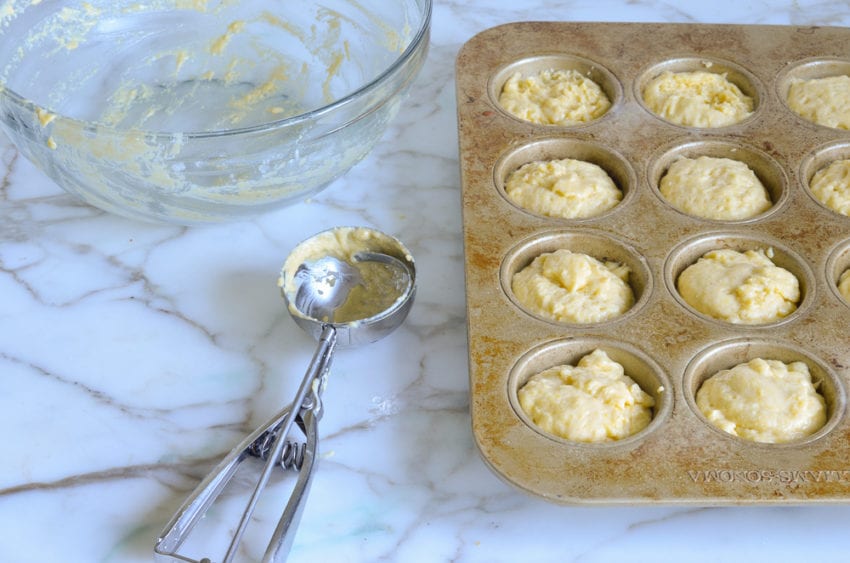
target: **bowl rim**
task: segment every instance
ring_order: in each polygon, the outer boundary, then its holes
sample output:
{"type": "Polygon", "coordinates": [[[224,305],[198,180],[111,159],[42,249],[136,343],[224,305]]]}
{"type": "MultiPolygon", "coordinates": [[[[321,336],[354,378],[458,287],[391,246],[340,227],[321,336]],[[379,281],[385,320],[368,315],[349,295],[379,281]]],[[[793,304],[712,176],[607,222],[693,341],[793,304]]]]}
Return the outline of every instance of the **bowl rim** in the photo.
{"type": "Polygon", "coordinates": [[[419,27],[403,52],[383,71],[368,82],[330,103],[309,111],[296,115],[273,121],[242,127],[204,131],[168,131],[140,128],[122,128],[93,121],[82,120],[64,115],[32,101],[6,86],[5,82],[0,81],[0,97],[5,96],[17,105],[34,112],[41,110],[46,111],[64,121],[78,124],[85,129],[95,129],[99,134],[108,133],[119,135],[128,133],[158,138],[173,138],[177,136],[184,138],[211,138],[258,132],[298,124],[330,113],[368,92],[377,88],[389,75],[393,74],[409,60],[418,50],[423,40],[428,34],[432,17],[433,0],[414,0],[422,3],[420,10],[422,17],[419,27]]]}

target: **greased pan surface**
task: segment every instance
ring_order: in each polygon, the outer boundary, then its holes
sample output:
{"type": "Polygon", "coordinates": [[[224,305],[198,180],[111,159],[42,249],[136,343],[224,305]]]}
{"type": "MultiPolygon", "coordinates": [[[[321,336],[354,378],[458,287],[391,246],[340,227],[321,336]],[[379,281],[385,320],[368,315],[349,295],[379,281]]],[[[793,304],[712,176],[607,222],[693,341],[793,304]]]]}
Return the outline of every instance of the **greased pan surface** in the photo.
{"type": "Polygon", "coordinates": [[[456,70],[468,323],[471,411],[474,438],[485,462],[503,479],[522,490],[558,503],[674,503],[721,504],[839,502],[850,499],[850,426],[846,405],[850,360],[850,307],[836,292],[837,278],[850,264],[850,219],[824,208],[807,190],[813,172],[835,159],[850,157],[850,133],[809,123],[790,111],[784,101],[790,79],[850,73],[850,33],[847,29],[776,26],[523,22],[490,29],[471,39],[459,53],[456,70]],[[657,401],[653,421],[647,429],[623,441],[596,445],[575,443],[545,435],[530,424],[517,404],[516,391],[529,376],[553,365],[572,363],[595,348],[606,350],[657,401]],[[744,441],[713,428],[699,414],[693,395],[703,380],[717,371],[760,356],[807,363],[827,402],[828,420],[823,430],[800,442],[776,445],[744,441]],[[735,326],[710,319],[690,309],[676,293],[675,278],[708,249],[723,248],[745,249],[773,247],[775,263],[797,275],[803,296],[797,311],[780,322],[763,326],[735,326]],[[516,305],[510,290],[510,276],[540,253],[565,248],[618,260],[630,267],[637,302],[630,312],[615,321],[590,325],[563,325],[537,318],[516,305]],[[696,219],[671,208],[658,193],[658,180],[675,157],[700,155],[729,156],[748,163],[771,194],[772,208],[749,221],[727,222],[696,219]],[[594,219],[563,220],[540,217],[514,206],[502,193],[505,175],[528,161],[567,157],[592,161],[602,166],[625,193],[620,205],[594,219]],[[715,130],[675,126],[656,117],[641,104],[641,86],[663,70],[694,70],[700,68],[722,72],[756,101],[755,114],[740,124],[715,130]],[[551,67],[577,68],[600,84],[614,104],[607,114],[594,122],[572,127],[534,125],[511,117],[495,101],[506,77],[516,71],[527,73],[551,67]]]}

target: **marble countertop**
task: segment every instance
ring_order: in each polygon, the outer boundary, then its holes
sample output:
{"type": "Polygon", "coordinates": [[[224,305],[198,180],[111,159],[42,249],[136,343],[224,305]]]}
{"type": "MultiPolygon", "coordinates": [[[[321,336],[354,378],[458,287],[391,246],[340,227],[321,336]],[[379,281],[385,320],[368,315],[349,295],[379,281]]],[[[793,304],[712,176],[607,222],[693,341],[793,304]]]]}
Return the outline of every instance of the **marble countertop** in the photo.
{"type": "MultiPolygon", "coordinates": [[[[368,225],[398,236],[411,249],[418,267],[418,296],[408,320],[397,332],[372,346],[338,351],[324,400],[318,468],[290,561],[659,561],[840,560],[850,551],[846,530],[850,506],[758,507],[565,507],[530,497],[495,477],[474,447],[470,422],[454,71],[457,50],[473,35],[495,25],[523,20],[850,25],[847,4],[807,1],[759,2],[462,1],[436,0],[430,54],[413,93],[375,151],[346,175],[309,201],[244,222],[188,228],[131,222],[82,204],[59,189],[3,139],[0,144],[0,435],[4,447],[0,469],[0,562],[151,562],[155,537],[194,486],[239,440],[289,401],[316,345],[288,316],[275,283],[282,261],[297,242],[316,232],[339,225],[368,225]]],[[[245,496],[238,484],[209,515],[191,548],[222,545],[245,496]]],[[[285,487],[277,482],[257,513],[257,530],[276,521],[285,487]]],[[[259,530],[248,535],[244,560],[255,560],[264,544],[259,530]]]]}

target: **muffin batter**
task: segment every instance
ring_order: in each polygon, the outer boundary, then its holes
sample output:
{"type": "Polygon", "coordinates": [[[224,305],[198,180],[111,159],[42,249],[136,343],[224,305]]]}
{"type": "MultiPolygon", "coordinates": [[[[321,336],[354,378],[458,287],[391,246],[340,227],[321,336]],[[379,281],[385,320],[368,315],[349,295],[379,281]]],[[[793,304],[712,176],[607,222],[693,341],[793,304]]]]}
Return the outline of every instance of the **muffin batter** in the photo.
{"type": "Polygon", "coordinates": [[[771,443],[781,443],[800,439],[810,435],[822,427],[826,421],[826,411],[825,400],[816,390],[812,382],[808,366],[802,362],[785,363],[775,360],[757,358],[717,373],[703,383],[696,395],[697,406],[710,423],[728,433],[751,441],[771,443]]]}
{"type": "Polygon", "coordinates": [[[823,204],[837,213],[850,216],[850,160],[836,160],[815,173],[810,183],[810,188],[814,196],[823,204]]]}
{"type": "Polygon", "coordinates": [[[848,269],[843,272],[839,278],[838,287],[839,292],[846,301],[850,304],[850,269],[848,269]]]}
{"type": "Polygon", "coordinates": [[[577,323],[589,323],[605,321],[623,315],[634,303],[634,293],[628,282],[629,268],[616,262],[602,262],[590,256],[563,249],[543,254],[533,260],[531,264],[514,275],[512,281],[512,290],[519,302],[531,311],[546,318],[560,322],[577,323]]]}
{"type": "Polygon", "coordinates": [[[824,126],[846,130],[850,128],[850,76],[841,75],[830,77],[806,80],[795,79],[791,81],[787,100],[790,108],[804,119],[824,126]]]}
{"type": "Polygon", "coordinates": [[[780,320],[795,311],[800,298],[799,282],[792,273],[772,263],[772,249],[749,250],[742,253],[728,248],[708,252],[681,273],[677,283],[678,290],[683,299],[696,310],[717,319],[737,324],[763,324],[780,320]]]}
{"type": "Polygon", "coordinates": [[[616,206],[623,197],[622,193],[609,176],[602,168],[589,162],[571,159],[537,161],[528,163],[511,173],[506,180],[505,189],[508,197],[518,205],[533,212],[546,216],[562,218],[583,218],[596,216],[616,206]]]}
{"type": "Polygon", "coordinates": [[[666,71],[650,81],[643,90],[644,101],[649,109],[669,122],[685,126],[712,128],[728,126],[740,122],[752,114],[754,105],[752,98],[746,95],[723,74],[705,71],[681,72],[675,73],[666,71]]]}
{"type": "Polygon", "coordinates": [[[590,354],[582,357],[576,366],[564,365],[553,367],[533,376],[517,393],[521,408],[541,430],[569,440],[583,442],[603,442],[623,439],[645,428],[651,422],[654,399],[644,391],[626,374],[622,365],[611,360],[605,352],[597,349],[590,354]]]}
{"type": "Polygon", "coordinates": [[[542,71],[535,76],[523,77],[519,72],[512,75],[505,83],[499,97],[499,105],[508,112],[520,118],[537,124],[552,125],[570,125],[587,122],[599,118],[610,108],[611,103],[604,91],[592,80],[573,69],[561,70],[550,69],[542,71]]]}
{"type": "MultiPolygon", "coordinates": [[[[339,227],[318,234],[298,245],[287,258],[277,282],[287,297],[290,312],[294,315],[304,317],[303,313],[295,306],[295,297],[302,282],[297,268],[304,263],[312,263],[326,256],[331,256],[352,265],[360,277],[360,283],[353,286],[345,302],[335,310],[334,319],[319,319],[328,322],[343,323],[369,318],[388,310],[399,300],[404,298],[408,280],[399,276],[399,270],[384,263],[371,260],[359,260],[354,256],[361,251],[377,252],[396,256],[399,244],[389,236],[374,230],[360,227],[339,227]]],[[[413,258],[407,253],[403,259],[412,264],[413,258]]]]}
{"type": "Polygon", "coordinates": [[[743,162],[726,158],[718,158],[702,156],[695,159],[682,158],[674,162],[660,181],[660,192],[669,203],[681,211],[697,217],[720,220],[743,220],[759,214],[770,208],[772,203],[766,190],[753,171],[743,162]]]}

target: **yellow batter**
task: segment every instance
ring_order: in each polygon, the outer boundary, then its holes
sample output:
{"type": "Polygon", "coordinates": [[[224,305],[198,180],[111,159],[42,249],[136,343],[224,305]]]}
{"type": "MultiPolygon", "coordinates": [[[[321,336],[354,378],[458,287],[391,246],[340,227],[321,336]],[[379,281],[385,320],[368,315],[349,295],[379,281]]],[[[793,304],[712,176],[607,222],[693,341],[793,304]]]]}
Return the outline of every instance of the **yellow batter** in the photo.
{"type": "Polygon", "coordinates": [[[684,300],[695,309],[714,318],[737,324],[763,324],[780,320],[795,311],[800,297],[799,282],[793,274],[771,262],[772,250],[749,250],[742,253],[728,248],[708,252],[681,273],[677,282],[678,291],[684,300]]]}
{"type": "Polygon", "coordinates": [[[815,173],[810,183],[810,188],[814,196],[823,204],[838,213],[850,216],[850,160],[836,160],[815,173]]]}
{"type": "Polygon", "coordinates": [[[730,434],[755,442],[780,443],[797,440],[810,435],[822,427],[826,421],[825,399],[817,392],[812,382],[808,366],[802,362],[785,363],[775,360],[757,358],[727,370],[720,371],[705,381],[697,392],[696,399],[698,408],[711,424],[730,434]]]}
{"type": "Polygon", "coordinates": [[[616,206],[623,197],[622,192],[602,168],[592,163],[573,159],[538,161],[528,163],[511,173],[506,180],[505,188],[508,197],[518,205],[533,212],[546,216],[564,218],[583,218],[596,216],[616,206]]]}
{"type": "Polygon", "coordinates": [[[505,83],[499,97],[499,105],[511,114],[532,123],[548,125],[572,125],[586,122],[599,118],[612,106],[607,96],[597,83],[575,70],[551,70],[543,70],[535,76],[523,77],[519,72],[512,75],[505,83]]]}
{"type": "Polygon", "coordinates": [[[566,365],[554,367],[533,376],[518,392],[520,406],[536,425],[545,432],[573,441],[584,442],[603,442],[623,439],[645,428],[651,422],[654,399],[644,391],[625,373],[622,365],[611,360],[603,350],[596,350],[580,359],[576,366],[566,365]]]}
{"type": "MultiPolygon", "coordinates": [[[[343,323],[367,319],[389,309],[400,299],[404,297],[407,286],[400,277],[397,269],[382,262],[356,259],[355,255],[363,250],[396,255],[399,249],[396,241],[383,233],[360,227],[339,227],[319,234],[298,245],[288,257],[277,283],[286,294],[290,312],[298,316],[304,316],[295,306],[295,297],[301,281],[296,274],[299,266],[304,263],[311,263],[326,256],[332,256],[353,266],[360,278],[360,283],[353,286],[346,300],[334,313],[334,318],[318,320],[343,323]]],[[[404,258],[412,264],[412,257],[408,255],[404,258]]]]}
{"type": "Polygon", "coordinates": [[[726,158],[718,158],[702,156],[695,159],[682,158],[674,162],[660,181],[660,192],[669,203],[681,211],[697,217],[720,220],[742,220],[752,217],[769,209],[772,204],[767,191],[753,171],[743,162],[726,158]]]}
{"type": "Polygon", "coordinates": [[[512,289],[518,301],[531,311],[546,318],[560,322],[577,323],[589,323],[605,321],[623,315],[634,303],[634,293],[628,282],[629,268],[616,262],[602,262],[585,254],[560,249],[554,252],[542,254],[533,260],[531,264],[513,276],[512,289]]]}
{"type": "Polygon", "coordinates": [[[839,278],[838,287],[839,292],[846,301],[850,304],[850,269],[848,269],[843,272],[839,278]]]}
{"type": "Polygon", "coordinates": [[[791,82],[787,100],[790,108],[804,119],[824,126],[846,130],[850,128],[850,76],[841,75],[830,77],[806,80],[795,79],[791,82]]]}
{"type": "Polygon", "coordinates": [[[682,72],[675,73],[666,71],[650,81],[645,87],[642,94],[647,107],[665,120],[679,125],[706,128],[724,127],[740,122],[752,114],[754,105],[752,98],[746,95],[723,74],[704,71],[682,72]]]}

